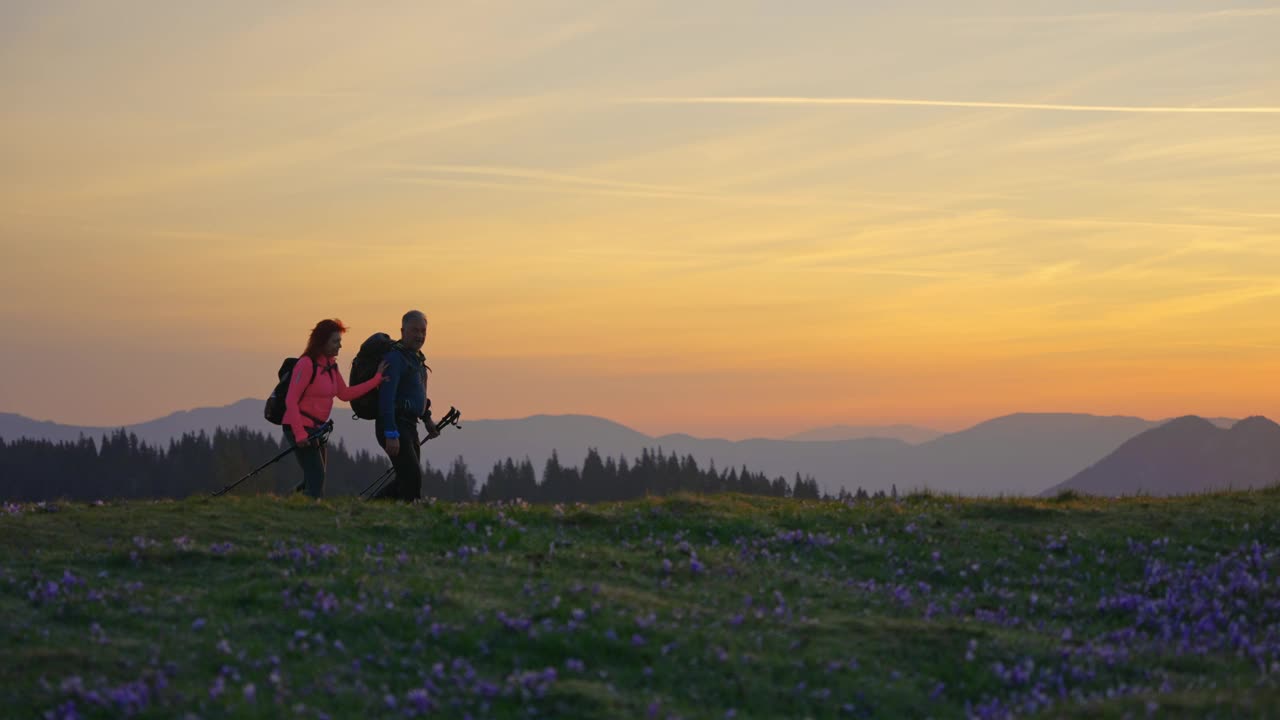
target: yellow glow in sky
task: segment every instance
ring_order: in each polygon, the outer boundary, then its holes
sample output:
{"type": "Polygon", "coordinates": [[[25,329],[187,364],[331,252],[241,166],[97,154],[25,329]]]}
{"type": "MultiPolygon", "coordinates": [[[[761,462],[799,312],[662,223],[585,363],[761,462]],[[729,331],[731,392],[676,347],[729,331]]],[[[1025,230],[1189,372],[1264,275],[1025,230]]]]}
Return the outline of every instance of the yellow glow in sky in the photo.
{"type": "Polygon", "coordinates": [[[1145,417],[1280,415],[1280,84],[1280,8],[1262,3],[1174,2],[1032,2],[610,2],[395,3],[374,11],[362,4],[5,3],[0,19],[0,314],[7,338],[0,410],[76,424],[118,424],[267,393],[280,357],[297,353],[316,320],[337,316],[352,326],[345,359],[369,332],[392,331],[409,307],[428,312],[433,398],[474,418],[569,413],[599,414],[644,431],[726,436],[777,435],[831,423],[913,423],[947,430],[1011,411],[1060,411],[1145,417]]]}

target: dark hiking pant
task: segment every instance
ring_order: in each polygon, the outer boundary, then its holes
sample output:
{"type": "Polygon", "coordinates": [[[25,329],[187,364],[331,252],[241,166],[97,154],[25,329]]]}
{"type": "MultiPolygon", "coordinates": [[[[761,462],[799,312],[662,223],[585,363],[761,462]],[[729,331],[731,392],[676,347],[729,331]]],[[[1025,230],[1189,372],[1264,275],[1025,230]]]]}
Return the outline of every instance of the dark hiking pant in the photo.
{"type": "MultiPolygon", "coordinates": [[[[323,488],[326,474],[327,458],[326,446],[322,445],[318,447],[304,446],[296,448],[294,454],[303,474],[302,489],[309,497],[318,498],[323,497],[323,488]]],[[[291,445],[296,445],[292,430],[286,427],[284,431],[286,442],[291,445]]],[[[310,432],[312,428],[305,428],[310,432]]]]}
{"type": "MultiPolygon", "coordinates": [[[[400,430],[400,445],[398,454],[391,459],[394,469],[394,479],[383,488],[375,497],[411,501],[421,498],[422,471],[417,418],[397,418],[397,424],[400,430]]],[[[375,424],[375,431],[379,445],[385,449],[385,428],[379,419],[375,424]]]]}

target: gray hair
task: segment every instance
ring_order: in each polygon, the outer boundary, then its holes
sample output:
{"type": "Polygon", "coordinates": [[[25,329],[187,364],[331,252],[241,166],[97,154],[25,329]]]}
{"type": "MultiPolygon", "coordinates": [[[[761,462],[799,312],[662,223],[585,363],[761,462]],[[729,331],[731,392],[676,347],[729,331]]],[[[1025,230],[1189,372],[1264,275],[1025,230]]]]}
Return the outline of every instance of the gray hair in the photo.
{"type": "Polygon", "coordinates": [[[402,320],[402,328],[408,325],[411,320],[420,319],[425,323],[427,322],[427,317],[422,311],[416,310],[410,310],[403,315],[402,320]]]}

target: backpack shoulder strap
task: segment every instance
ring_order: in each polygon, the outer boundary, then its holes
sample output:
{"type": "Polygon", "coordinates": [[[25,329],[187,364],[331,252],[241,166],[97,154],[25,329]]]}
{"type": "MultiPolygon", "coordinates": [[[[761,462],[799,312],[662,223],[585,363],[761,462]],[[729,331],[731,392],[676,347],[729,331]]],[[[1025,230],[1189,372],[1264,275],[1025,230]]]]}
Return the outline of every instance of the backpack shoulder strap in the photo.
{"type": "MultiPolygon", "coordinates": [[[[313,384],[318,371],[318,364],[314,358],[307,357],[312,365],[312,370],[311,377],[306,386],[304,386],[303,390],[300,394],[300,396],[305,393],[307,388],[312,384],[313,384]]],[[[314,422],[319,423],[322,422],[308,413],[300,410],[299,412],[314,422]]]]}
{"type": "Polygon", "coordinates": [[[312,363],[313,367],[311,377],[308,385],[313,384],[318,371],[318,364],[313,358],[312,363]]]}
{"type": "Polygon", "coordinates": [[[414,362],[425,364],[425,356],[419,351],[411,351],[405,347],[403,345],[398,339],[392,344],[393,349],[398,350],[407,360],[416,361],[414,362]]]}
{"type": "Polygon", "coordinates": [[[398,340],[393,343],[392,348],[393,351],[398,351],[407,362],[406,370],[422,368],[425,374],[431,371],[430,366],[426,364],[425,355],[420,351],[410,351],[406,348],[398,340]]]}
{"type": "Polygon", "coordinates": [[[406,348],[398,341],[395,341],[391,347],[391,351],[397,352],[407,361],[412,361],[414,358],[406,348]]]}
{"type": "Polygon", "coordinates": [[[312,369],[311,376],[307,383],[304,387],[302,393],[305,393],[306,389],[313,383],[318,372],[318,363],[311,357],[305,355],[298,359],[299,363],[304,356],[312,365],[312,369]]]}

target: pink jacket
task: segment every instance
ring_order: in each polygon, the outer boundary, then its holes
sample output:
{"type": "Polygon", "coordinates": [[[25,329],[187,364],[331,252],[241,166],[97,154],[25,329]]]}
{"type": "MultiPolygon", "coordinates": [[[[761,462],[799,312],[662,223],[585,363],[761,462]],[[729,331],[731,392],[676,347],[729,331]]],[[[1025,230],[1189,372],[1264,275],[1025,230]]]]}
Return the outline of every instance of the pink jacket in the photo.
{"type": "Polygon", "coordinates": [[[309,355],[299,358],[293,370],[286,398],[286,408],[282,423],[291,429],[296,440],[300,443],[306,440],[308,433],[305,427],[315,427],[327,421],[331,412],[334,398],[347,401],[360,397],[377,387],[383,381],[380,372],[371,379],[354,387],[347,386],[335,362],[328,358],[323,358],[312,382],[311,380],[314,361],[309,355]]]}

